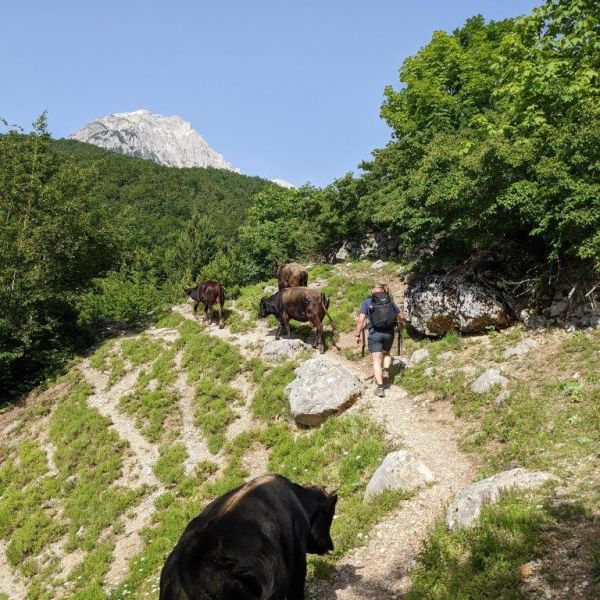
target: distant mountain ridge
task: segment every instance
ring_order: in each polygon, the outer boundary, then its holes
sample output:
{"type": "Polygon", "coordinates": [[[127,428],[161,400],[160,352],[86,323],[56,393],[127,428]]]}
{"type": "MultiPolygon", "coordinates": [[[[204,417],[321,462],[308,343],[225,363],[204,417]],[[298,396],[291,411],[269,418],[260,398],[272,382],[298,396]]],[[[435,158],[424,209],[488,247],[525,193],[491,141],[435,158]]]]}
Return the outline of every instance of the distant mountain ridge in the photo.
{"type": "Polygon", "coordinates": [[[92,121],[71,135],[68,139],[89,143],[113,151],[150,160],[159,164],[181,168],[190,167],[209,167],[239,172],[220,154],[210,147],[201,135],[192,128],[191,124],[177,115],[167,116],[153,113],[147,110],[141,109],[132,112],[118,113],[100,117],[92,121]]]}

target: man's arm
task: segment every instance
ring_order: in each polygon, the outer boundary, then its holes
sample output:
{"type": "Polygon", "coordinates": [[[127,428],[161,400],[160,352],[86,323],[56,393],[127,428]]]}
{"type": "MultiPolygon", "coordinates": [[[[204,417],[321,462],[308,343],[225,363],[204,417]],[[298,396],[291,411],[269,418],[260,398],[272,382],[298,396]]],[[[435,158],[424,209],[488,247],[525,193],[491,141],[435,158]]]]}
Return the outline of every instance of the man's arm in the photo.
{"type": "Polygon", "coordinates": [[[356,343],[359,344],[360,342],[361,333],[364,327],[367,316],[367,315],[360,313],[356,321],[355,333],[356,343]]]}

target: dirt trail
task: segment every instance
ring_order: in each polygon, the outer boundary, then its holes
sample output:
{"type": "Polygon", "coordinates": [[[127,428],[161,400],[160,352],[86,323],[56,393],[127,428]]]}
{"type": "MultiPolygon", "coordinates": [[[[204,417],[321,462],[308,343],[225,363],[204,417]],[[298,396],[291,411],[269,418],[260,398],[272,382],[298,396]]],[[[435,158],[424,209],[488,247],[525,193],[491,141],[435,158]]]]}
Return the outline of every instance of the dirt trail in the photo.
{"type": "MultiPolygon", "coordinates": [[[[453,425],[454,420],[449,410],[440,404],[433,412],[425,408],[398,386],[393,386],[386,392],[386,398],[378,398],[372,392],[372,382],[368,384],[365,395],[352,407],[351,412],[364,412],[384,427],[393,443],[412,452],[430,468],[436,477],[436,483],[416,493],[410,500],[403,502],[399,508],[378,523],[367,537],[365,545],[352,551],[337,564],[334,574],[327,582],[319,582],[314,585],[314,597],[325,600],[331,599],[348,600],[375,598],[383,600],[401,597],[410,587],[409,573],[425,539],[453,496],[471,482],[475,475],[474,467],[458,447],[458,428],[453,425]]],[[[364,379],[365,373],[340,357],[336,359],[364,379]]]]}
{"type": "Polygon", "coordinates": [[[143,548],[144,544],[140,534],[142,528],[148,524],[152,515],[156,510],[154,504],[157,498],[163,493],[163,489],[158,489],[146,496],[134,509],[135,514],[132,518],[125,520],[125,528],[123,533],[118,536],[113,553],[113,559],[110,568],[105,577],[105,583],[109,588],[118,585],[124,578],[128,572],[129,562],[133,556],[137,555],[143,548]]]}
{"type": "Polygon", "coordinates": [[[180,350],[175,358],[175,362],[176,368],[180,371],[172,387],[178,392],[180,409],[182,418],[182,424],[180,438],[187,450],[188,456],[185,462],[185,469],[187,474],[190,474],[198,463],[204,460],[213,461],[215,457],[209,451],[203,435],[194,423],[195,419],[195,388],[187,384],[187,373],[181,370],[181,363],[183,354],[180,350]]]}
{"type": "Polygon", "coordinates": [[[87,400],[89,406],[94,408],[112,421],[112,426],[121,438],[127,441],[136,459],[132,464],[132,471],[128,478],[132,487],[143,484],[154,486],[160,486],[159,482],[153,472],[153,467],[159,456],[158,447],[144,438],[129,417],[120,412],[118,408],[118,402],[122,396],[132,391],[138,376],[140,369],[136,368],[128,373],[114,385],[107,390],[108,376],[91,367],[87,358],[78,366],[86,381],[93,386],[94,392],[87,400]]]}
{"type": "Polygon", "coordinates": [[[27,591],[26,585],[21,577],[9,563],[6,557],[6,542],[0,539],[0,594],[6,594],[10,600],[22,600],[26,597],[27,591]]]}

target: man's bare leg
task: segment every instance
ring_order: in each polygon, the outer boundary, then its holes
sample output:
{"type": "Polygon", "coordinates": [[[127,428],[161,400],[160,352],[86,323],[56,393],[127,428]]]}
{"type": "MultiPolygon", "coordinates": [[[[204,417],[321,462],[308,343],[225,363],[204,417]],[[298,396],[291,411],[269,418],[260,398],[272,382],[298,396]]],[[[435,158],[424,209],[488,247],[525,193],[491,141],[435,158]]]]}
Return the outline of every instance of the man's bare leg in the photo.
{"type": "Polygon", "coordinates": [[[382,352],[372,352],[373,369],[374,375],[375,380],[378,385],[383,385],[382,360],[382,352]]]}

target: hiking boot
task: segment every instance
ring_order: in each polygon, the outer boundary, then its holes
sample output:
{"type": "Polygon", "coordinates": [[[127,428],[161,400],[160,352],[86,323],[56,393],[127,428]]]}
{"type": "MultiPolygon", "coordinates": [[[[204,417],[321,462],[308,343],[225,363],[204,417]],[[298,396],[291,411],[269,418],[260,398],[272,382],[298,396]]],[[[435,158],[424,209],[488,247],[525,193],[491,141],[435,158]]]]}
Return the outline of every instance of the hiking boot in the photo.
{"type": "Polygon", "coordinates": [[[377,385],[374,392],[376,396],[380,397],[384,397],[384,389],[383,385],[377,385]]]}

